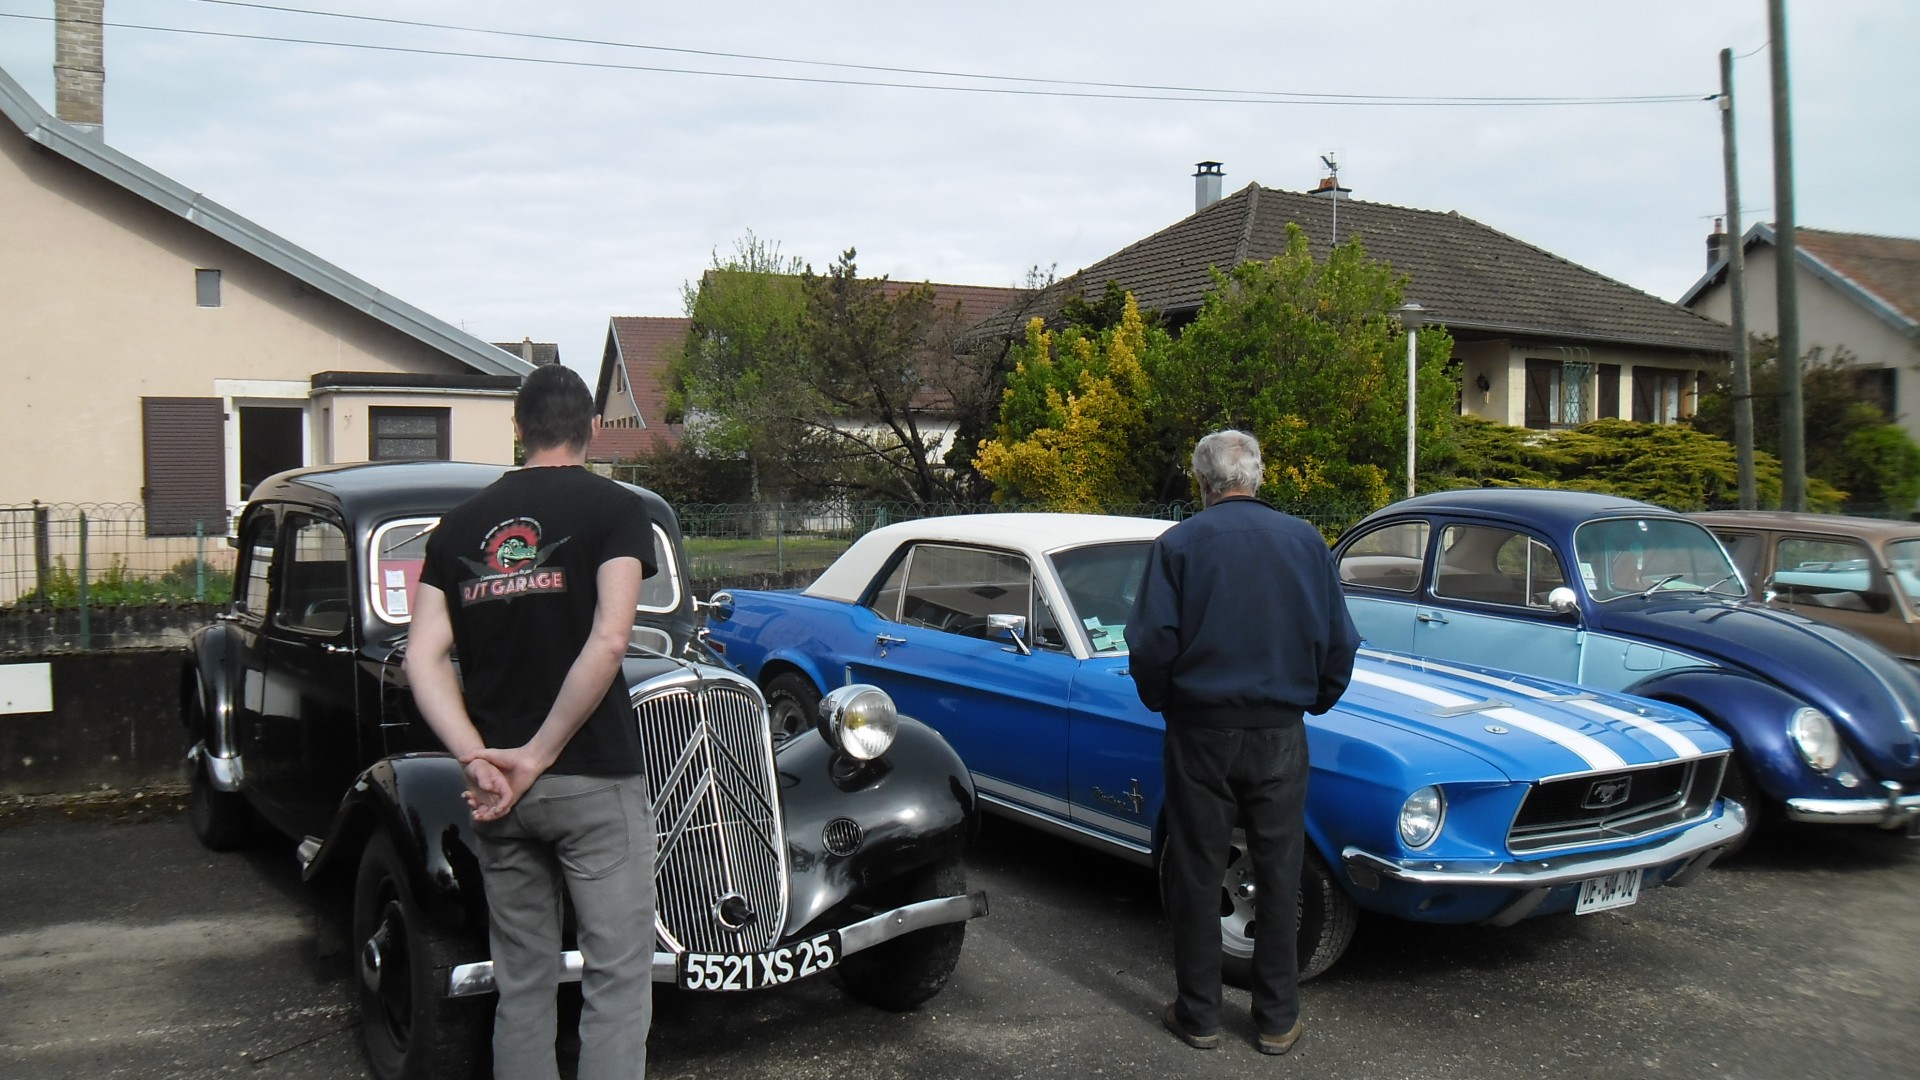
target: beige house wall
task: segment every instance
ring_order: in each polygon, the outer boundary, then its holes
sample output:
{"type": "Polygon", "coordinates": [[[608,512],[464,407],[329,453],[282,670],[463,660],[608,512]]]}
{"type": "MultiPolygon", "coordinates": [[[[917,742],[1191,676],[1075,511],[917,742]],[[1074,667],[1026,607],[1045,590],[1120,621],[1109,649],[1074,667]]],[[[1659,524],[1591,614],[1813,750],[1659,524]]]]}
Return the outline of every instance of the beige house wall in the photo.
{"type": "MultiPolygon", "coordinates": [[[[1718,361],[1683,354],[1618,347],[1580,347],[1503,339],[1455,342],[1454,356],[1461,360],[1462,413],[1515,427],[1525,426],[1527,360],[1534,359],[1595,365],[1588,397],[1594,411],[1592,418],[1607,418],[1598,415],[1600,366],[1615,365],[1620,369],[1617,381],[1619,418],[1632,419],[1634,368],[1641,367],[1687,371],[1710,376],[1722,366],[1718,361]],[[1484,375],[1489,384],[1482,392],[1477,380],[1484,375]]],[[[1689,414],[1697,407],[1697,388],[1689,391],[1684,413],[1689,414]]]]}
{"type": "Polygon", "coordinates": [[[315,391],[311,440],[317,444],[318,460],[336,464],[369,460],[371,426],[368,413],[372,407],[451,408],[450,453],[453,460],[512,464],[514,448],[512,430],[513,394],[505,392],[437,391],[432,393],[379,391],[323,390],[315,391]]]}
{"type": "MultiPolygon", "coordinates": [[[[1802,354],[1818,346],[1826,358],[1843,349],[1862,368],[1894,368],[1897,418],[1908,434],[1920,442],[1920,345],[1864,306],[1859,298],[1848,294],[1820,275],[1802,266],[1796,283],[1802,354]]],[[[1749,248],[1746,260],[1747,326],[1751,333],[1773,335],[1778,333],[1777,276],[1777,249],[1770,244],[1749,248]]],[[[1723,321],[1731,321],[1731,289],[1723,280],[1702,290],[1691,305],[1695,311],[1723,321]]]]}
{"type": "MultiPolygon", "coordinates": [[[[143,478],[142,397],[221,397],[227,407],[229,501],[237,498],[237,402],[297,404],[308,410],[308,464],[328,461],[306,388],[322,370],[467,376],[472,371],[457,360],[329,296],[108,181],[22,138],[0,131],[0,296],[4,296],[8,393],[0,396],[0,430],[6,430],[14,467],[0,472],[0,505],[45,502],[119,503],[140,501],[143,478]],[[196,269],[220,270],[220,307],[196,304],[196,269]]],[[[497,401],[461,396],[448,401],[455,410],[455,451],[488,461],[509,462],[512,432],[497,401]]],[[[364,440],[345,461],[365,458],[364,440]]]]}

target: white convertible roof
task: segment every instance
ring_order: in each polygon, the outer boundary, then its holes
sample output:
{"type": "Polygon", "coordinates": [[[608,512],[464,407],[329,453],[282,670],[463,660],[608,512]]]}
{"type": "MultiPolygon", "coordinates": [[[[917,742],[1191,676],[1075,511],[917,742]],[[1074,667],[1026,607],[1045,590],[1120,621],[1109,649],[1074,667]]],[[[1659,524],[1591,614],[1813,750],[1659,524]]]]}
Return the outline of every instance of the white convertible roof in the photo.
{"type": "Polygon", "coordinates": [[[1018,551],[1035,560],[1062,549],[1112,541],[1153,540],[1174,524],[1169,521],[1135,517],[1054,513],[1002,513],[938,517],[902,522],[877,529],[860,538],[805,591],[812,595],[854,603],[893,552],[908,541],[936,541],[996,547],[1018,551]]]}

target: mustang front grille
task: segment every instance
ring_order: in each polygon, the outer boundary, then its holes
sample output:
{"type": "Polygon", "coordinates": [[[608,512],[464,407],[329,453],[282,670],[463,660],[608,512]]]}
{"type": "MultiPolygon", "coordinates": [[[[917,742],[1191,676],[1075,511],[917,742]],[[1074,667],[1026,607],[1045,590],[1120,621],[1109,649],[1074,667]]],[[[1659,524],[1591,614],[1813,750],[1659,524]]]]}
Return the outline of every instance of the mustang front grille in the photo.
{"type": "Polygon", "coordinates": [[[1509,848],[1515,852],[1531,852],[1627,838],[1648,834],[1705,815],[1717,797],[1726,760],[1723,755],[1691,761],[1557,779],[1532,786],[1509,831],[1509,848]]]}
{"type": "Polygon", "coordinates": [[[776,944],[786,921],[787,897],[783,839],[768,724],[761,700],[747,688],[727,683],[679,683],[650,693],[644,686],[633,698],[642,741],[658,839],[656,870],[657,932],[669,950],[709,953],[746,953],[766,950],[776,944]]]}

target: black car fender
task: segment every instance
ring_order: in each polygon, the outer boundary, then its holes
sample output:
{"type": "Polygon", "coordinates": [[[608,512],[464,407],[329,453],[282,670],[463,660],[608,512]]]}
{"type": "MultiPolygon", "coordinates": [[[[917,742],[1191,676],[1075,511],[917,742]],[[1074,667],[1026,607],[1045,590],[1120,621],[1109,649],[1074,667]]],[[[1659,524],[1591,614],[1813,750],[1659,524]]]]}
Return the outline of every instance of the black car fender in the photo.
{"type": "Polygon", "coordinates": [[[816,730],[782,743],[775,762],[779,777],[789,869],[789,907],[783,941],[826,924],[837,909],[867,892],[920,868],[961,853],[976,835],[980,819],[972,776],[942,736],[917,720],[900,716],[893,746],[877,760],[860,763],[833,749],[816,730]]]}
{"type": "Polygon", "coordinates": [[[383,758],[364,770],[350,786],[317,851],[304,865],[303,877],[309,880],[341,872],[351,876],[363,849],[376,830],[385,830],[408,869],[413,895],[435,925],[450,930],[484,934],[487,922],[478,844],[473,833],[470,811],[462,796],[467,784],[459,763],[446,753],[419,753],[383,758]]]}
{"type": "Polygon", "coordinates": [[[238,663],[238,645],[231,630],[223,623],[215,623],[196,632],[191,639],[189,657],[182,669],[179,691],[181,723],[187,728],[190,744],[203,744],[208,754],[224,758],[236,755],[238,748],[233,729],[238,663]]]}

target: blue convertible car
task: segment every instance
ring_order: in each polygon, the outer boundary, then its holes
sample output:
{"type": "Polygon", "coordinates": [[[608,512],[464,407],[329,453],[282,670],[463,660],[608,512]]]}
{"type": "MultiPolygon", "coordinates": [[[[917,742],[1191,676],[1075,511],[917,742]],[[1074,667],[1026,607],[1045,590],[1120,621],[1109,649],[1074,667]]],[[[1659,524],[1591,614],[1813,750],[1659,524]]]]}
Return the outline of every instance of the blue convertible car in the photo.
{"type": "Polygon", "coordinates": [[[1479,489],[1428,494],[1391,505],[1350,528],[1334,549],[1352,615],[1368,644],[1441,660],[1486,664],[1679,704],[1708,718],[1731,736],[1737,750],[1726,793],[1759,809],[1801,821],[1920,830],[1920,678],[1888,652],[1841,629],[1741,600],[1747,588],[1719,541],[1697,521],[1646,503],[1612,496],[1566,491],[1479,489]]]}
{"type": "MultiPolygon", "coordinates": [[[[1507,924],[1532,915],[1593,912],[1632,903],[1646,886],[1682,883],[1739,838],[1745,823],[1740,809],[1717,798],[1730,743],[1697,717],[1642,700],[1366,651],[1339,707],[1308,722],[1312,770],[1299,934],[1302,973],[1323,971],[1347,946],[1359,907],[1426,922],[1507,924]]],[[[803,731],[823,692],[850,683],[878,684],[907,713],[939,730],[966,761],[986,808],[1145,863],[1153,863],[1161,839],[1163,722],[1140,704],[1128,673],[1125,625],[1149,547],[1168,522],[1091,515],[1001,514],[912,521],[882,528],[860,539],[806,591],[716,594],[709,615],[708,640],[763,687],[778,725],[803,731]]],[[[1252,886],[1243,851],[1234,851],[1222,884],[1223,944],[1231,977],[1251,953],[1252,886]]]]}

